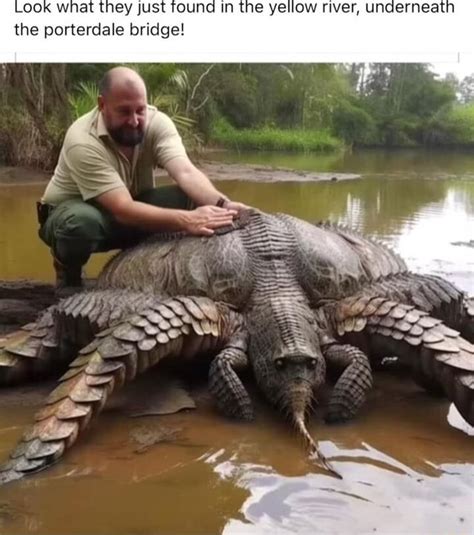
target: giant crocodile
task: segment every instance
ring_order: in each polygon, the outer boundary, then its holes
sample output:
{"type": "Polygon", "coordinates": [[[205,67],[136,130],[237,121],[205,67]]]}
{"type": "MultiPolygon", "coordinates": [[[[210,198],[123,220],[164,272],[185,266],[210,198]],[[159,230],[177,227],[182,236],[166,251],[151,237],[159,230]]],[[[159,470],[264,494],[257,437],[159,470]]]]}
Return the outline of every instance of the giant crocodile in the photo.
{"type": "Polygon", "coordinates": [[[136,247],[116,255],[101,272],[95,289],[66,299],[45,312],[35,324],[26,327],[0,351],[0,382],[9,384],[44,374],[69,362],[69,368],[6,463],[0,469],[0,482],[7,482],[42,469],[58,460],[102,409],[109,395],[161,360],[182,358],[182,366],[192,366],[192,359],[209,358],[209,388],[224,415],[251,420],[253,413],[252,402],[237,373],[249,366],[257,384],[268,400],[289,418],[312,452],[318,451],[305,425],[328,371],[336,377],[326,416],[329,421],[349,419],[356,413],[372,383],[371,363],[391,354],[410,364],[415,380],[428,389],[446,394],[472,426],[474,415],[474,312],[461,291],[440,277],[410,273],[402,259],[382,244],[342,227],[329,224],[314,225],[284,214],[272,215],[253,210],[246,213],[231,232],[206,238],[156,235],[136,247]]]}

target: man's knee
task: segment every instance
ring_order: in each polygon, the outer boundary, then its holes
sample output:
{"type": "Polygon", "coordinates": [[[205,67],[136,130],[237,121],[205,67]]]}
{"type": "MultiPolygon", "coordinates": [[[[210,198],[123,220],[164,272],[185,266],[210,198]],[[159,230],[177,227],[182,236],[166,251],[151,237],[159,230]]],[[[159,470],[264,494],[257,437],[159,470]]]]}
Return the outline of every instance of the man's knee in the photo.
{"type": "Polygon", "coordinates": [[[94,242],[102,240],[106,232],[104,218],[98,209],[85,203],[83,203],[61,209],[61,205],[53,212],[52,217],[56,216],[54,224],[54,233],[57,238],[66,238],[91,241],[94,242]],[[56,210],[62,210],[57,214],[55,214],[56,210]]]}
{"type": "Polygon", "coordinates": [[[83,202],[74,200],[62,203],[55,208],[39,231],[41,239],[50,246],[55,257],[65,264],[84,264],[92,253],[99,249],[107,233],[107,227],[108,223],[105,217],[98,208],[83,202]]]}

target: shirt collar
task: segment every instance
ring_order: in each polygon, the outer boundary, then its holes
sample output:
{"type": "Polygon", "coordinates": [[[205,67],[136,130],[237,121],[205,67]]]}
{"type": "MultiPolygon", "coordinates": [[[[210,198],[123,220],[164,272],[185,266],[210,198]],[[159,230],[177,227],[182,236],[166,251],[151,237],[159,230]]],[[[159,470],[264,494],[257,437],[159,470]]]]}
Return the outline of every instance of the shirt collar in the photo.
{"type": "Polygon", "coordinates": [[[102,113],[98,110],[97,130],[97,134],[99,138],[108,137],[106,138],[110,137],[103,118],[102,113]]]}

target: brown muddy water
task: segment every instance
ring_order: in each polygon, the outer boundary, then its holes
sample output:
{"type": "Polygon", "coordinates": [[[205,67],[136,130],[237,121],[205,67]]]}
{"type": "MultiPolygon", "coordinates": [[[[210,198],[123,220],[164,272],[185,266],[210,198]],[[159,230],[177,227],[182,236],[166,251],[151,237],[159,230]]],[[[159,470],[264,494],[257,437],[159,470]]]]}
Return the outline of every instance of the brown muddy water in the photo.
{"type": "MultiPolygon", "coordinates": [[[[251,424],[231,422],[218,415],[202,386],[193,391],[198,409],[167,416],[130,418],[120,404],[111,407],[58,465],[34,477],[0,489],[0,533],[226,533],[312,533],[469,534],[474,532],[474,440],[471,429],[458,430],[464,425],[446,401],[433,399],[404,377],[378,373],[375,388],[359,418],[343,426],[327,426],[316,416],[310,426],[323,452],[342,475],[342,481],[330,476],[309,459],[289,429],[269,408],[257,400],[257,421],[251,424]],[[175,437],[137,453],[131,438],[139,425],[153,430],[176,429],[175,437]]],[[[222,182],[221,187],[228,195],[268,211],[286,211],[308,220],[329,219],[354,225],[387,241],[404,256],[412,270],[441,274],[474,295],[474,155],[414,152],[394,153],[366,152],[352,155],[318,157],[250,154],[214,155],[219,159],[319,171],[360,173],[361,180],[318,183],[284,183],[222,182]]],[[[23,277],[52,280],[48,251],[35,237],[34,202],[42,190],[42,185],[0,186],[0,278],[16,279],[23,277]]],[[[38,404],[51,385],[22,389],[23,397],[11,390],[0,410],[0,459],[4,459],[34,414],[34,403],[38,404]]],[[[95,275],[105,257],[101,257],[88,267],[88,275],[95,275]]]]}

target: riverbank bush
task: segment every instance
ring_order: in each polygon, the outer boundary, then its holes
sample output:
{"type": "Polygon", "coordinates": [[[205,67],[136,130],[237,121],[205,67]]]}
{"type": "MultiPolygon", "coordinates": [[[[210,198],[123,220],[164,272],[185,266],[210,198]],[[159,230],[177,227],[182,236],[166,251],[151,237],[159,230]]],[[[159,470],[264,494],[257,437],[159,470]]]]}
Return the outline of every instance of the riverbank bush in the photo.
{"type": "Polygon", "coordinates": [[[56,163],[64,133],[64,129],[52,118],[48,119],[46,127],[50,135],[46,138],[39,131],[31,117],[23,107],[16,109],[3,105],[0,109],[0,161],[3,165],[29,167],[44,170],[51,170],[56,163]]]}
{"type": "Polygon", "coordinates": [[[426,127],[424,134],[424,143],[428,145],[435,146],[470,148],[474,147],[474,104],[458,106],[448,110],[438,117],[435,117],[426,127]]]}
{"type": "MultiPolygon", "coordinates": [[[[426,146],[474,148],[474,77],[468,77],[462,82],[452,75],[440,80],[427,64],[240,64],[141,64],[132,66],[143,76],[149,91],[149,100],[174,120],[189,152],[198,154],[205,143],[238,150],[251,150],[321,152],[335,151],[345,146],[390,148],[426,146]]],[[[0,162],[10,165],[23,165],[51,170],[55,163],[64,133],[71,121],[92,109],[97,100],[97,83],[110,64],[0,64],[0,162]]]]}
{"type": "Polygon", "coordinates": [[[328,130],[303,130],[299,129],[285,130],[273,127],[265,127],[250,129],[237,129],[221,118],[212,125],[210,141],[215,144],[228,148],[236,150],[288,151],[313,152],[328,152],[343,149],[343,142],[330,134],[328,130]]]}

